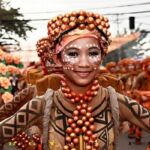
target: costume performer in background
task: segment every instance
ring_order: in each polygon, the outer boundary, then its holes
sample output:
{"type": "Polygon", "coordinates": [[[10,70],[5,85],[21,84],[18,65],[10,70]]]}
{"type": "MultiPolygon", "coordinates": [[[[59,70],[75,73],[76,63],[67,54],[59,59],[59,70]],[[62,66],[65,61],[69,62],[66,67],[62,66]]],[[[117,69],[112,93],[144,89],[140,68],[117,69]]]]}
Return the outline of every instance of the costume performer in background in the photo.
{"type": "MultiPolygon", "coordinates": [[[[150,112],[135,101],[126,96],[116,93],[114,89],[110,87],[109,88],[105,88],[100,85],[98,80],[99,72],[99,67],[110,43],[110,34],[108,30],[109,26],[108,19],[101,15],[83,11],[78,12],[75,12],[56,17],[49,21],[48,26],[48,33],[50,46],[49,59],[53,59],[55,64],[59,69],[59,75],[57,71],[57,74],[60,84],[57,90],[48,89],[44,95],[35,97],[22,107],[12,116],[0,122],[0,144],[2,145],[19,132],[34,125],[37,125],[41,131],[43,150],[90,150],[115,150],[115,142],[117,139],[119,124],[119,120],[123,121],[127,120],[150,132],[150,112]]],[[[23,150],[29,143],[25,140],[24,135],[21,135],[22,139],[19,145],[23,150]]],[[[47,65],[47,70],[51,69],[51,65],[47,65]]],[[[38,143],[40,139],[37,137],[38,143]]]]}

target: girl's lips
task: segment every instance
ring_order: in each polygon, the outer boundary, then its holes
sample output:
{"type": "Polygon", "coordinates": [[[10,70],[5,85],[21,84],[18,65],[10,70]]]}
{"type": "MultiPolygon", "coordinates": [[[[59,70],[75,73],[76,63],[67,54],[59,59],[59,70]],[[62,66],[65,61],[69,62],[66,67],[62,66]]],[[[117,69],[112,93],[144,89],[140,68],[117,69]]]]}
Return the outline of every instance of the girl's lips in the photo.
{"type": "Polygon", "coordinates": [[[77,75],[83,78],[85,78],[89,76],[90,72],[75,72],[77,75]]]}

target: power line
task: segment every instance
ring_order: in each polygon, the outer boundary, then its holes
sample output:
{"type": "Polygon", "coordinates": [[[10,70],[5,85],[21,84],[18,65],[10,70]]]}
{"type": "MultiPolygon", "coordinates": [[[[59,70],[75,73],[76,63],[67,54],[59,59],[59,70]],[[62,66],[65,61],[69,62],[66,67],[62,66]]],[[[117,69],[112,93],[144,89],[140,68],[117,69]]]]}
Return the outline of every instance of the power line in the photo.
{"type": "MultiPolygon", "coordinates": [[[[139,14],[146,13],[150,13],[150,10],[144,10],[146,11],[142,11],[128,12],[114,13],[107,13],[102,15],[106,15],[109,16],[107,15],[111,16],[116,15],[114,16],[120,15],[133,14],[139,14]]],[[[27,20],[34,21],[46,21],[51,19],[49,18],[40,18],[38,19],[29,19],[27,20]]],[[[18,21],[18,19],[14,20],[10,19],[3,19],[0,21],[18,21]]],[[[25,21],[25,19],[21,20],[24,21],[25,21]]],[[[19,19],[19,21],[20,21],[20,20],[19,19]]]]}
{"type": "MultiPolygon", "coordinates": [[[[145,2],[143,3],[139,3],[131,4],[123,5],[113,6],[101,7],[87,8],[83,8],[87,10],[92,10],[105,9],[114,8],[125,7],[138,6],[145,5],[149,5],[150,3],[150,2],[145,2]]],[[[61,13],[65,11],[66,10],[55,10],[57,11],[52,11],[38,12],[24,12],[24,14],[36,14],[49,13],[61,13]]]]}
{"type": "MultiPolygon", "coordinates": [[[[105,9],[114,8],[129,7],[135,6],[148,5],[150,4],[150,2],[145,2],[141,3],[137,3],[131,4],[121,5],[113,6],[99,7],[89,8],[85,8],[83,9],[89,10],[94,10],[105,9]]],[[[65,10],[52,10],[52,11],[38,12],[21,12],[24,14],[36,14],[51,13],[61,13],[67,11],[65,10]]],[[[11,13],[9,14],[10,13],[6,13],[8,14],[2,13],[6,15],[11,15],[11,13]]],[[[80,8],[82,9],[84,8],[80,8]]]]}

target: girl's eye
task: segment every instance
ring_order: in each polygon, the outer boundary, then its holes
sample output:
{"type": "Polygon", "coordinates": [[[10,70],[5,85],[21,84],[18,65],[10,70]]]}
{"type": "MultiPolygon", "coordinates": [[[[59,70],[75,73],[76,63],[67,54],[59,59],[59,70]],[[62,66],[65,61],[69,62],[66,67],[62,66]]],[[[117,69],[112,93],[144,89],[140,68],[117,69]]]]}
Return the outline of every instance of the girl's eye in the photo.
{"type": "Polygon", "coordinates": [[[68,52],[67,55],[71,57],[77,57],[78,55],[78,53],[76,52],[68,52]]]}
{"type": "Polygon", "coordinates": [[[100,53],[98,51],[91,51],[90,53],[89,51],[89,56],[93,56],[91,57],[98,56],[100,53]]]}

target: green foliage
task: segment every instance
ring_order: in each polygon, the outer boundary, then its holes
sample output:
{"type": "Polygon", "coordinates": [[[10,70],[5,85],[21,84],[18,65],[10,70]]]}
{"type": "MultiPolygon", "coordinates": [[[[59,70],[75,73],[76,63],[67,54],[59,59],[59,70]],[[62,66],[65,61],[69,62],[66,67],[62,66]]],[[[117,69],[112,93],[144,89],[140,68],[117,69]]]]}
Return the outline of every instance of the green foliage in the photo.
{"type": "Polygon", "coordinates": [[[15,67],[17,67],[21,69],[24,67],[23,64],[24,63],[20,63],[15,67]]]}
{"type": "MultiPolygon", "coordinates": [[[[16,9],[11,7],[10,5],[9,7],[9,3],[8,3],[4,0],[0,0],[0,39],[12,39],[14,38],[10,36],[13,34],[19,35],[17,36],[24,39],[28,38],[27,37],[27,31],[32,31],[34,28],[29,25],[30,20],[27,20],[23,19],[23,15],[19,12],[19,8],[16,9]]],[[[0,41],[0,44],[2,44],[2,41],[0,41]]]]}

